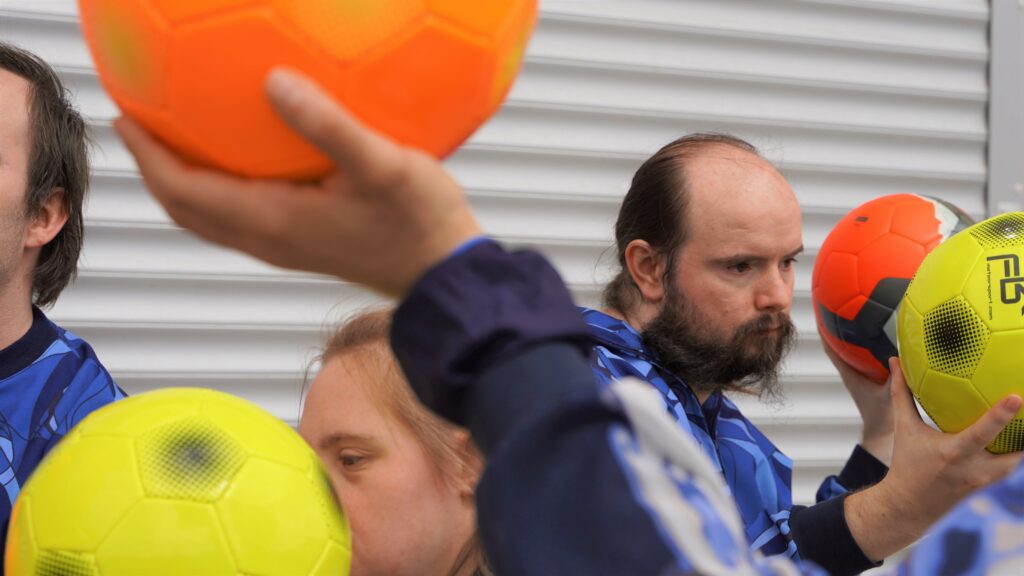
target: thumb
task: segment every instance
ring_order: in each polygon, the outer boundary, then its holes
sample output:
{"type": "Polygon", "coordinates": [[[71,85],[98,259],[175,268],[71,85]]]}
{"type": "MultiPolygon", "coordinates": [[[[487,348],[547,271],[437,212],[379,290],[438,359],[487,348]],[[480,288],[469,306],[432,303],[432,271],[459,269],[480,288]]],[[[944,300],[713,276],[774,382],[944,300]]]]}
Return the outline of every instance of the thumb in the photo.
{"type": "Polygon", "coordinates": [[[917,410],[912,397],[912,392],[906,382],[899,359],[892,356],[889,360],[890,378],[889,382],[890,390],[890,396],[892,401],[896,426],[905,430],[920,427],[926,427],[917,410]]]}
{"type": "Polygon", "coordinates": [[[977,421],[957,435],[963,449],[968,450],[974,450],[982,448],[990,444],[1014,418],[1024,402],[1020,396],[1012,394],[1004,398],[981,416],[977,421]]]}

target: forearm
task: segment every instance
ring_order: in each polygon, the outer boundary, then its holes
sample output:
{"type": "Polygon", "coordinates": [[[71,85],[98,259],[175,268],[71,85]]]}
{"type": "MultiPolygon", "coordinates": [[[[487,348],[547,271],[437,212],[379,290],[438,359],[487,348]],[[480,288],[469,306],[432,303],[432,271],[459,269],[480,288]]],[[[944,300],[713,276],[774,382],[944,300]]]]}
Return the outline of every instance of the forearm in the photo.
{"type": "Polygon", "coordinates": [[[866,430],[859,445],[880,462],[887,466],[891,463],[893,448],[893,437],[892,433],[869,435],[866,430]]]}
{"type": "Polygon", "coordinates": [[[895,424],[889,390],[890,384],[879,384],[857,371],[839,356],[827,343],[822,348],[835,366],[861,417],[863,423],[861,447],[887,466],[891,463],[895,424]]]}
{"type": "Polygon", "coordinates": [[[851,495],[845,499],[845,513],[850,532],[866,556],[875,561],[879,561],[907,547],[921,537],[936,518],[946,510],[923,514],[920,506],[913,505],[915,494],[902,494],[899,489],[883,482],[851,495]]]}

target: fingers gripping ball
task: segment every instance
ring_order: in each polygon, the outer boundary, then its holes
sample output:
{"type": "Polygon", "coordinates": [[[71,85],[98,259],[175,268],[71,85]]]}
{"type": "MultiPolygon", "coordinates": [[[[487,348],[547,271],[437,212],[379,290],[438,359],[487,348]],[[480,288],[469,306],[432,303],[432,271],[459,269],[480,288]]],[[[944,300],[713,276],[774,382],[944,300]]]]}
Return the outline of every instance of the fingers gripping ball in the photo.
{"type": "Polygon", "coordinates": [[[941,200],[910,194],[896,194],[881,197],[857,207],[839,221],[827,237],[816,259],[812,279],[812,299],[818,325],[825,343],[858,372],[879,383],[884,383],[889,376],[888,359],[896,354],[896,310],[911,279],[926,255],[943,241],[973,223],[963,211],[941,200]]]}
{"type": "Polygon", "coordinates": [[[331,164],[278,120],[264,97],[263,81],[273,66],[288,66],[310,75],[360,120],[388,136],[441,157],[453,151],[499,107],[517,74],[536,15],[535,0],[78,0],[83,30],[105,88],[124,112],[190,160],[252,177],[308,178],[326,174],[331,164]]]}
{"type": "MultiPolygon", "coordinates": [[[[974,422],[990,407],[1012,392],[1024,396],[1024,212],[1001,215],[972,226],[937,248],[927,256],[907,290],[899,310],[898,325],[900,356],[908,384],[921,406],[941,429],[947,432],[959,432],[974,422]]],[[[990,451],[998,453],[1024,450],[1024,412],[1023,408],[989,446],[990,451]]]]}
{"type": "Polygon", "coordinates": [[[177,576],[189,574],[236,576],[240,574],[345,576],[349,572],[350,533],[318,460],[301,438],[282,422],[248,402],[220,392],[198,389],[166,389],[129,398],[92,414],[70,433],[37,469],[15,503],[7,546],[6,575],[15,576],[54,574],[81,576],[177,576]]]}

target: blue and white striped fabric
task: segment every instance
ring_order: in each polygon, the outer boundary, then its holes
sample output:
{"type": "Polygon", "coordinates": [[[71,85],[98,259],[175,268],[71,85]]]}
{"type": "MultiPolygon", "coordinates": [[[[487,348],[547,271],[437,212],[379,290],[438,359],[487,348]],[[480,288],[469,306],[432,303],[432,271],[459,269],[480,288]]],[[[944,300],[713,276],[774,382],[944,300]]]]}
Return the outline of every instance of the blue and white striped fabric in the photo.
{"type": "MultiPolygon", "coordinates": [[[[783,557],[764,557],[761,553],[744,551],[742,526],[738,511],[714,466],[691,437],[683,433],[666,415],[660,397],[646,384],[631,379],[609,383],[609,389],[629,421],[629,426],[612,427],[609,444],[621,463],[626,475],[634,479],[633,499],[662,526],[663,543],[692,565],[692,569],[670,571],[665,574],[738,575],[824,575],[823,571],[809,562],[798,566],[783,557]]],[[[933,527],[927,536],[917,543],[901,564],[887,568],[883,573],[901,576],[934,576],[940,574],[955,574],[959,576],[1016,576],[1024,573],[1024,467],[1023,463],[1007,478],[970,496],[933,527]]]]}

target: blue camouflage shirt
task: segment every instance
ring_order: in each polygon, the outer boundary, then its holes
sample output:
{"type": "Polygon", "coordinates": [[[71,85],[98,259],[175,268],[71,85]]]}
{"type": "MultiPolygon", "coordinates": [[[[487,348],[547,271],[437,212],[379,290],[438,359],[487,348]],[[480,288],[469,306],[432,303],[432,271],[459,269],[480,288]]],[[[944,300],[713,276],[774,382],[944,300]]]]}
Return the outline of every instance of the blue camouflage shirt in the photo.
{"type": "MultiPolygon", "coordinates": [[[[478,242],[432,268],[417,282],[395,314],[390,343],[411,385],[424,404],[455,423],[468,427],[488,462],[476,492],[481,541],[497,573],[522,575],[581,574],[621,575],[768,574],[856,574],[865,568],[850,554],[836,562],[828,545],[845,538],[835,527],[836,516],[811,512],[842,503],[842,496],[793,512],[790,523],[804,561],[808,558],[802,531],[818,538],[825,571],[808,561],[794,565],[785,555],[767,557],[749,549],[747,532],[720,474],[727,463],[717,456],[709,460],[689,418],[676,418],[677,410],[664,410],[664,396],[656,387],[626,381],[598,387],[591,364],[593,337],[557,273],[540,255],[527,251],[508,253],[494,242],[478,242]],[[826,522],[807,521],[808,514],[826,522]]],[[[1024,468],[1023,464],[1006,479],[969,497],[934,527],[901,564],[886,572],[903,576],[1018,574],[1024,553],[1024,468]]],[[[839,477],[851,489],[877,480],[885,466],[862,461],[858,474],[847,474],[858,455],[859,446],[839,477]]]]}
{"type": "MultiPolygon", "coordinates": [[[[751,547],[769,555],[784,554],[795,559],[801,557],[790,533],[790,518],[792,509],[792,461],[752,424],[729,399],[719,394],[712,394],[702,405],[693,391],[680,379],[661,367],[653,353],[646,349],[638,332],[622,321],[596,310],[580,308],[596,342],[592,364],[599,381],[606,386],[616,379],[631,376],[648,382],[661,393],[668,411],[685,431],[694,438],[725,478],[739,507],[751,547]]],[[[831,476],[822,483],[817,495],[818,502],[846,494],[849,490],[835,476],[831,476]]]]}
{"type": "Polygon", "coordinates": [[[76,424],[92,411],[125,396],[99,361],[90,346],[80,338],[54,324],[38,309],[33,309],[33,324],[24,336],[0,352],[0,481],[6,494],[0,498],[1,547],[4,542],[13,504],[26,480],[42,459],[76,424]]]}

